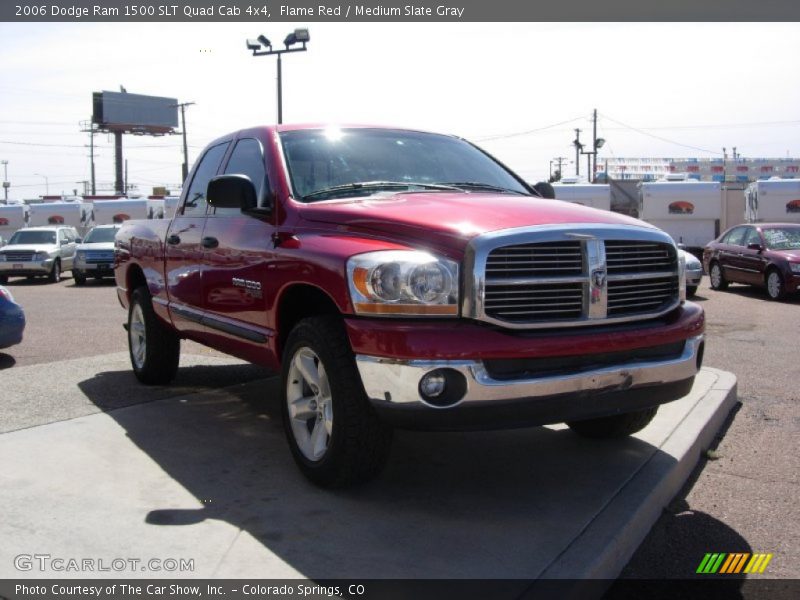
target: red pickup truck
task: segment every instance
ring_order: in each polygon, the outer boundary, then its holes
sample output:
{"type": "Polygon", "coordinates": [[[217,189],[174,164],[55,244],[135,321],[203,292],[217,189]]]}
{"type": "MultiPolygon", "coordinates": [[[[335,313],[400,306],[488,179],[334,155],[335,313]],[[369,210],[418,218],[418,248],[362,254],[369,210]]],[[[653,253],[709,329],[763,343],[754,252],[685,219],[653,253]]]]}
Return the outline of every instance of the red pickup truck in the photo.
{"type": "Polygon", "coordinates": [[[703,360],[704,316],[701,307],[685,300],[684,266],[672,238],[656,228],[621,215],[540,197],[527,183],[486,153],[461,138],[416,131],[374,127],[280,126],[242,130],[213,141],[202,153],[186,183],[177,212],[171,221],[127,221],[116,236],[117,295],[128,312],[127,330],[133,371],[144,384],[167,384],[177,372],[181,339],[190,339],[280,372],[284,426],[293,455],[304,474],[318,485],[342,486],[371,478],[387,458],[393,427],[451,430],[515,427],[565,422],[579,434],[596,437],[628,436],[651,421],[659,405],[686,395],[703,360]]]}

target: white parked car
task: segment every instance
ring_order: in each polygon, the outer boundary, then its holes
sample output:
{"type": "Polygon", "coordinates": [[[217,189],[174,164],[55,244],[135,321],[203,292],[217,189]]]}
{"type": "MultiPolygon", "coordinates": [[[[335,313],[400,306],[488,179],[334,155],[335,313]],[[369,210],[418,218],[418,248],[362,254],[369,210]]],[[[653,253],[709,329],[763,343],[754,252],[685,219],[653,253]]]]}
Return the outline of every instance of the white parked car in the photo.
{"type": "Polygon", "coordinates": [[[703,273],[703,266],[701,261],[694,255],[682,249],[678,250],[683,254],[686,265],[686,286],[687,296],[693,297],[696,293],[701,281],[703,273]]]}
{"type": "Polygon", "coordinates": [[[0,251],[0,283],[6,283],[9,276],[47,276],[51,282],[59,282],[63,271],[71,270],[77,244],[80,240],[75,228],[70,226],[45,226],[24,228],[15,232],[0,251]]]}
{"type": "Polygon", "coordinates": [[[116,224],[111,225],[100,225],[91,229],[77,249],[72,273],[75,284],[79,286],[84,285],[88,277],[100,278],[113,276],[114,254],[114,237],[120,226],[116,224]]]}

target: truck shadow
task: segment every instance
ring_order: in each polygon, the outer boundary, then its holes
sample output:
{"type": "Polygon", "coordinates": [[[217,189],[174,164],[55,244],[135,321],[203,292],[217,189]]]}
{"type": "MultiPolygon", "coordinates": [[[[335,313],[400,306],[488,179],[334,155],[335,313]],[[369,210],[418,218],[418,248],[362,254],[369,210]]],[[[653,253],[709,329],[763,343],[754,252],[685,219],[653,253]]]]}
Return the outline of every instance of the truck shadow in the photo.
{"type": "MultiPolygon", "coordinates": [[[[641,439],[632,438],[607,442],[582,439],[563,428],[538,428],[478,433],[429,433],[398,431],[386,470],[371,483],[345,491],[322,490],[307,482],[294,465],[281,425],[278,378],[274,377],[205,394],[175,395],[170,399],[107,413],[124,429],[129,439],[171,478],[200,502],[197,508],[172,508],[169,501],[152,494],[143,502],[141,520],[151,526],[183,528],[213,520],[224,521],[247,533],[267,552],[303,575],[315,579],[340,578],[536,578],[603,509],[647,460],[675,460],[641,439]]],[[[89,399],[106,410],[114,405],[106,395],[120,385],[130,386],[130,372],[107,372],[78,384],[89,399]]],[[[259,571],[263,555],[236,571],[241,574],[280,577],[286,574],[259,571]]],[[[198,546],[188,545],[189,551],[203,552],[198,546]]],[[[119,526],[125,531],[136,524],[126,523],[119,526]]],[[[130,392],[140,394],[144,388],[135,387],[130,392]]]]}

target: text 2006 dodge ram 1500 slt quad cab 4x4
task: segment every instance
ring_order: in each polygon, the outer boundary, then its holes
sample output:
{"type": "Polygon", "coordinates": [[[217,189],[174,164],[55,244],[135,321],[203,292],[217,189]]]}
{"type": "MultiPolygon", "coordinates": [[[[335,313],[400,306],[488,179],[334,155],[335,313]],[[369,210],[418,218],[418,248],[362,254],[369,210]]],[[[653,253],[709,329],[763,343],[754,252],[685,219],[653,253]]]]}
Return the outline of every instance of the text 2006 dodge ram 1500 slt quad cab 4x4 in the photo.
{"type": "Polygon", "coordinates": [[[458,137],[378,127],[279,126],[245,129],[214,141],[204,150],[186,183],[179,208],[171,222],[126,221],[116,238],[116,275],[119,300],[127,308],[130,355],[135,375],[146,384],[167,384],[178,368],[180,339],[191,339],[281,373],[281,400],[285,430],[294,458],[305,475],[322,486],[346,485],[373,477],[386,460],[393,426],[445,430],[514,427],[565,422],[577,433],[597,437],[623,436],[642,429],[661,405],[688,393],[703,357],[704,319],[702,308],[685,300],[684,266],[672,238],[658,229],[625,216],[540,197],[518,176],[476,147],[458,137]]]}

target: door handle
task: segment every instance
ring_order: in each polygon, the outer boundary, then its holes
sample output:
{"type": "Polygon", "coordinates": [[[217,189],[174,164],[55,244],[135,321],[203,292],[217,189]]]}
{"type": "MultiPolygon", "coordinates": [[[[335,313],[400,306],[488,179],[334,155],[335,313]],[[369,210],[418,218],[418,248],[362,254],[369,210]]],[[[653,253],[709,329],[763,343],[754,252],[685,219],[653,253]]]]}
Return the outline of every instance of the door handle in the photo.
{"type": "Polygon", "coordinates": [[[204,237],[201,242],[202,248],[210,249],[217,248],[219,245],[218,239],[214,237],[204,237]]]}
{"type": "Polygon", "coordinates": [[[175,234],[171,234],[171,235],[167,237],[167,243],[171,245],[176,245],[180,244],[181,240],[179,236],[175,234]]]}

